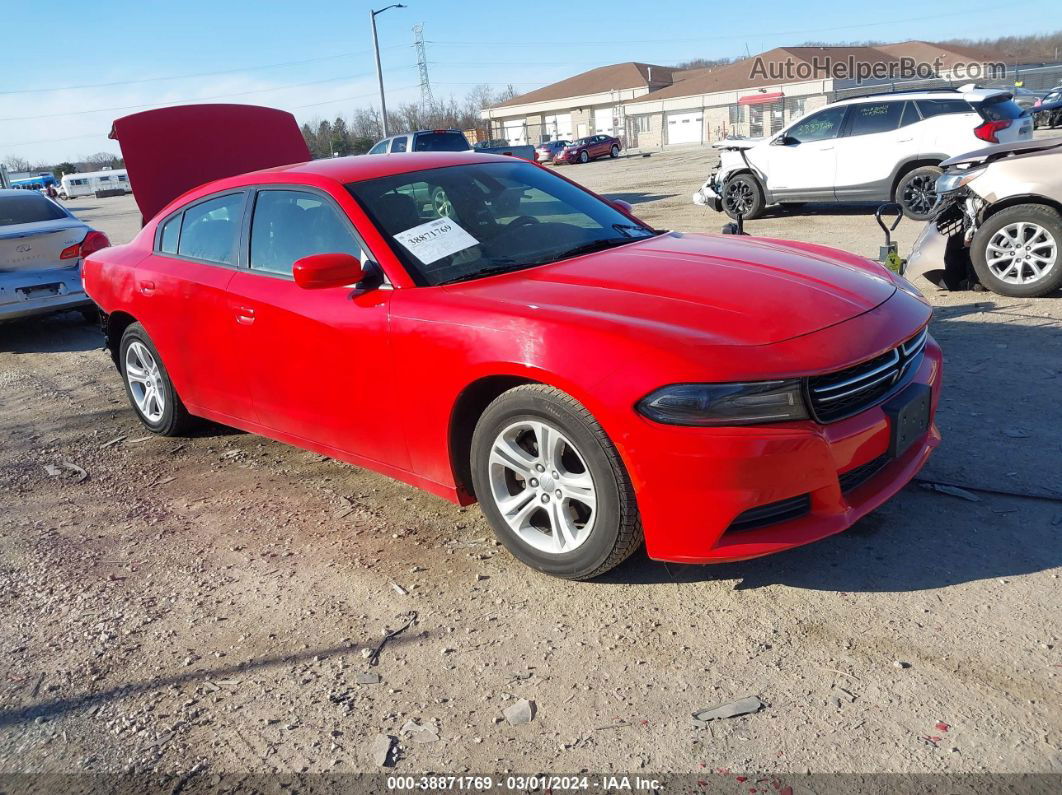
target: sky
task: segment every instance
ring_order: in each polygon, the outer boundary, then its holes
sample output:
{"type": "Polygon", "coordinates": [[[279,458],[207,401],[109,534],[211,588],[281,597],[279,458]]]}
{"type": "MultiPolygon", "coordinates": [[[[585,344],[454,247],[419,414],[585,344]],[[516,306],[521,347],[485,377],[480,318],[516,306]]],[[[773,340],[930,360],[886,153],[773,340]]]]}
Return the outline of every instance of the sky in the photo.
{"type": "MultiPolygon", "coordinates": [[[[174,3],[116,0],[38,2],[0,0],[4,42],[0,47],[0,160],[15,154],[34,163],[55,163],[102,151],[118,153],[117,143],[106,139],[112,119],[152,107],[185,102],[233,102],[273,106],[292,111],[301,122],[350,114],[354,107],[378,104],[368,11],[386,6],[388,0],[301,3],[290,0],[180,0],[174,3]]],[[[419,82],[412,27],[422,22],[434,96],[461,98],[480,82],[525,91],[597,66],[634,60],[669,65],[696,57],[731,57],[809,41],[854,41],[996,37],[1054,29],[1059,21],[1057,0],[1020,0],[1010,3],[946,0],[893,0],[884,14],[881,4],[833,0],[800,0],[736,3],[634,0],[572,0],[487,4],[441,0],[406,0],[407,8],[393,8],[377,17],[388,106],[419,99],[419,82]]]]}

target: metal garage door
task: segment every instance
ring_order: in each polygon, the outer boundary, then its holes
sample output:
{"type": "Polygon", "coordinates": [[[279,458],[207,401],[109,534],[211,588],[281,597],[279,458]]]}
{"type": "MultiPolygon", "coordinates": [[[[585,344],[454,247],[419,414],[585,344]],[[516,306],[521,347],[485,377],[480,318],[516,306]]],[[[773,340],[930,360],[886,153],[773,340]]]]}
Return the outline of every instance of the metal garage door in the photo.
{"type": "Polygon", "coordinates": [[[703,111],[695,111],[691,112],[673,112],[667,114],[667,144],[683,144],[702,143],[703,111]]]}
{"type": "Polygon", "coordinates": [[[594,134],[605,135],[614,135],[614,126],[613,108],[606,108],[604,109],[594,109],[593,116],[594,134]]]}
{"type": "Polygon", "coordinates": [[[523,145],[527,143],[526,136],[525,120],[519,119],[520,120],[504,121],[504,136],[512,146],[523,145]]]}
{"type": "Polygon", "coordinates": [[[571,113],[565,114],[548,115],[544,117],[544,125],[543,136],[551,140],[571,140],[572,136],[572,128],[571,113]]]}

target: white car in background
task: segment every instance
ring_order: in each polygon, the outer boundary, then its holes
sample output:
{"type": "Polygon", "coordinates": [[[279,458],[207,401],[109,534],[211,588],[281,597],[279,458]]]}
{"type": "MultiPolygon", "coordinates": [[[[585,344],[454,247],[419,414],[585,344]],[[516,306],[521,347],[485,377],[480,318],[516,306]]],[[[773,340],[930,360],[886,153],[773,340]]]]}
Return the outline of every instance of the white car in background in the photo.
{"type": "Polygon", "coordinates": [[[1018,105],[1008,91],[965,86],[958,89],[919,90],[858,97],[837,102],[797,120],[770,137],[726,140],[714,145],[721,150],[720,166],[693,196],[694,203],[748,219],[758,217],[769,204],[800,204],[811,201],[832,202],[897,202],[910,219],[929,219],[936,199],[934,184],[941,173],[940,162],[988,144],[1017,142],[1031,139],[1034,125],[1029,113],[1018,105]]]}
{"type": "Polygon", "coordinates": [[[9,320],[70,309],[79,309],[88,317],[95,316],[95,307],[84,291],[81,279],[81,265],[84,257],[111,244],[105,234],[89,227],[56,202],[36,191],[13,189],[0,191],[0,321],[9,320]]]}

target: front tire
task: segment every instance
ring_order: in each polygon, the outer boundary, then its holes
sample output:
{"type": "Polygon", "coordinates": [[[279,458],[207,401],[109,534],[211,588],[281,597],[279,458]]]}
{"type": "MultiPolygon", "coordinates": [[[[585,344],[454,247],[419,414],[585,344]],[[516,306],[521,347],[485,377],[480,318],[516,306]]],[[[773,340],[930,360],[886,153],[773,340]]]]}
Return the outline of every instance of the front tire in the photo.
{"type": "Polygon", "coordinates": [[[944,172],[937,166],[923,166],[911,170],[900,179],[894,192],[893,201],[900,205],[905,216],[910,219],[918,221],[925,221],[932,217],[937,197],[935,190],[936,179],[944,172]]]}
{"type": "Polygon", "coordinates": [[[971,260],[978,278],[985,287],[1001,295],[1024,298],[1046,296],[1062,287],[1062,216],[1052,208],[1043,205],[1027,204],[1007,208],[989,217],[975,233],[970,246],[971,260]]]}
{"type": "Polygon", "coordinates": [[[585,164],[589,162],[590,158],[588,153],[585,149],[579,153],[578,159],[581,164],[585,164]]]}
{"type": "Polygon", "coordinates": [[[189,428],[192,420],[175,389],[158,352],[141,324],[133,323],[123,333],[119,349],[119,360],[127,396],[141,422],[152,432],[162,436],[177,436],[189,428]]]}
{"type": "Polygon", "coordinates": [[[615,159],[619,157],[620,149],[618,145],[612,145],[610,152],[610,157],[615,159]]]}
{"type": "Polygon", "coordinates": [[[614,568],[634,552],[642,537],[633,486],[615,447],[592,415],[575,399],[552,387],[534,383],[509,390],[493,401],[482,414],[473,433],[471,462],[474,488],[482,509],[500,541],[522,562],[549,575],[575,580],[589,580],[614,568]]]}
{"type": "Polygon", "coordinates": [[[765,200],[763,192],[758,180],[750,174],[740,174],[727,180],[723,188],[722,203],[724,212],[730,217],[736,220],[739,214],[745,221],[757,218],[762,214],[765,207],[765,200]]]}

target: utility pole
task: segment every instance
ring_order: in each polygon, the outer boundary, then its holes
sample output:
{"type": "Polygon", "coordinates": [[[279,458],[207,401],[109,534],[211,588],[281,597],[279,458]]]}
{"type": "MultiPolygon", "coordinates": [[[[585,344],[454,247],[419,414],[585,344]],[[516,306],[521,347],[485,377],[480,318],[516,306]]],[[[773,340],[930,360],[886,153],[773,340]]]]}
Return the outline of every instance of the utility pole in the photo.
{"type": "Polygon", "coordinates": [[[434,106],[434,101],[430,85],[425,44],[423,36],[423,23],[419,23],[413,27],[414,39],[414,45],[418,61],[421,97],[422,105],[426,111],[430,112],[434,106]]]}
{"type": "Polygon", "coordinates": [[[376,23],[375,19],[377,15],[382,13],[392,8],[405,8],[406,6],[402,4],[393,4],[381,9],[370,11],[370,18],[379,88],[381,111],[381,124],[384,139],[389,135],[388,129],[386,105],[381,63],[380,53],[376,23]]]}

